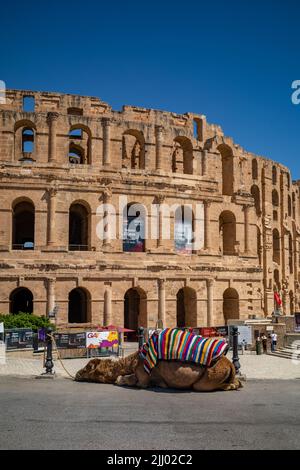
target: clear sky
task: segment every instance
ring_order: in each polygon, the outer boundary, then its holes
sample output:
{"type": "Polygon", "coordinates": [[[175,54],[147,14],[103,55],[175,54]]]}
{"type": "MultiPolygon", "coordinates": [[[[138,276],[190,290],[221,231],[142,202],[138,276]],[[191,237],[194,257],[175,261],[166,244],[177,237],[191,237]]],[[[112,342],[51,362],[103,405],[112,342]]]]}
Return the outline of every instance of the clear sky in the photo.
{"type": "Polygon", "coordinates": [[[300,0],[294,0],[150,0],[145,0],[25,1],[15,0],[1,3],[0,42],[0,80],[4,80],[9,88],[64,92],[99,97],[117,109],[128,104],[183,113],[188,111],[206,115],[209,122],[221,125],[224,131],[247,150],[283,163],[291,168],[293,180],[300,178],[300,107],[291,103],[291,82],[300,79],[300,0]]]}

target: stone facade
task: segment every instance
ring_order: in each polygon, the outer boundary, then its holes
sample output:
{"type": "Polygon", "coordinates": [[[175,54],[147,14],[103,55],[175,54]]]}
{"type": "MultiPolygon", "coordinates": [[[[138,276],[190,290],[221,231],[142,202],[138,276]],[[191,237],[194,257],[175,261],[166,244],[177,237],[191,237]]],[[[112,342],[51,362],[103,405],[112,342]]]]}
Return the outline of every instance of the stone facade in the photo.
{"type": "MultiPolygon", "coordinates": [[[[271,315],[274,308],[274,288],[283,299],[282,313],[289,314],[299,309],[299,292],[298,273],[300,265],[299,250],[300,191],[298,182],[292,182],[289,169],[271,160],[249,153],[223,134],[219,126],[207,123],[205,116],[188,113],[183,115],[124,105],[122,111],[113,111],[109,105],[97,98],[55,93],[7,90],[6,103],[0,105],[0,187],[1,193],[0,216],[0,312],[8,313],[24,306],[42,316],[58,306],[57,323],[84,322],[152,327],[162,322],[165,326],[176,326],[179,316],[186,326],[222,326],[230,318],[244,319],[271,315]],[[126,196],[129,203],[138,202],[149,208],[151,204],[190,204],[194,213],[197,204],[203,205],[203,245],[189,254],[177,252],[174,246],[174,239],[146,239],[143,252],[124,252],[121,238],[98,238],[96,230],[99,219],[97,208],[101,202],[111,203],[118,209],[120,196],[126,196]],[[24,104],[29,97],[34,98],[34,110],[24,110],[24,104]]],[[[150,225],[150,209],[145,218],[145,226],[150,225]]],[[[160,217],[159,234],[165,222],[160,217]]],[[[174,215],[171,221],[174,230],[174,215]]]]}

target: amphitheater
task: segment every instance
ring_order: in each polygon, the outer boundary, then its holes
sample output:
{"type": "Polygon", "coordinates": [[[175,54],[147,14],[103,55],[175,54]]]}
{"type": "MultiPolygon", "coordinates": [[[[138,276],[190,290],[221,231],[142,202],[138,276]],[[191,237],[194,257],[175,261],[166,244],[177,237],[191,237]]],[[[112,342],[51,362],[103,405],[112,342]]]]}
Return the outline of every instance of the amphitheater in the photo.
{"type": "Polygon", "coordinates": [[[39,315],[47,315],[55,310],[57,325],[94,323],[102,325],[115,324],[129,328],[163,326],[223,326],[230,319],[269,318],[274,310],[274,291],[282,298],[281,314],[290,315],[299,309],[299,288],[300,194],[299,181],[292,181],[288,168],[272,160],[249,153],[224,134],[219,126],[208,123],[204,115],[190,113],[182,114],[128,106],[117,112],[98,98],[48,92],[6,90],[6,102],[0,105],[0,174],[1,181],[0,230],[0,313],[33,312],[39,315]],[[192,217],[189,227],[176,212],[170,214],[171,232],[169,239],[162,236],[165,223],[160,207],[164,205],[190,206],[192,217]],[[97,208],[103,203],[116,207],[116,219],[123,218],[114,237],[110,228],[110,213],[104,213],[108,222],[103,227],[104,237],[99,236],[99,215],[97,208]],[[191,228],[201,220],[200,243],[196,244],[191,236],[180,240],[179,231],[191,228]],[[158,228],[156,239],[145,236],[152,219],[151,205],[158,207],[158,228]],[[140,232],[139,240],[134,244],[128,235],[128,223],[136,218],[140,222],[135,226],[140,232]],[[132,216],[128,212],[134,203],[142,204],[145,210],[132,216]],[[127,205],[120,209],[121,198],[126,197],[127,205]]]}

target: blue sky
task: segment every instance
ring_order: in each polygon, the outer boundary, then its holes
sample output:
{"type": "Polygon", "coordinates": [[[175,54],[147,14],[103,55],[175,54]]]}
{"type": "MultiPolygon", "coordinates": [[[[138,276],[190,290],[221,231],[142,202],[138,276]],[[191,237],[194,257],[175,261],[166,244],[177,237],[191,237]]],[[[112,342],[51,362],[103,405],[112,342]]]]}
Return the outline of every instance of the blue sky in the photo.
{"type": "Polygon", "coordinates": [[[225,133],[246,149],[280,162],[291,168],[293,180],[300,178],[300,105],[296,106],[291,103],[291,82],[300,79],[300,0],[232,0],[138,1],[134,0],[94,1],[18,1],[1,3],[0,52],[0,80],[4,80],[8,88],[27,89],[73,93],[99,97],[119,110],[124,103],[183,113],[189,111],[206,115],[209,122],[221,125],[225,133]]]}

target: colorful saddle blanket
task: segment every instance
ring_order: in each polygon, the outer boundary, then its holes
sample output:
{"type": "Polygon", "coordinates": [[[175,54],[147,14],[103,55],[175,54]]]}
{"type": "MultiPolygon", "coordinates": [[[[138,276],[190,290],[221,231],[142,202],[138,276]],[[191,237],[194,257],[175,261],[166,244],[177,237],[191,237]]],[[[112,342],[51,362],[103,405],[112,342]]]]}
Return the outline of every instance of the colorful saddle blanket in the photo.
{"type": "Polygon", "coordinates": [[[166,328],[159,333],[155,331],[147,343],[144,344],[140,351],[140,355],[144,360],[144,368],[149,375],[151,371],[156,364],[158,360],[174,360],[186,362],[192,362],[204,366],[209,367],[212,361],[217,359],[227,352],[228,345],[224,339],[204,338],[188,331],[178,329],[166,328]]]}

